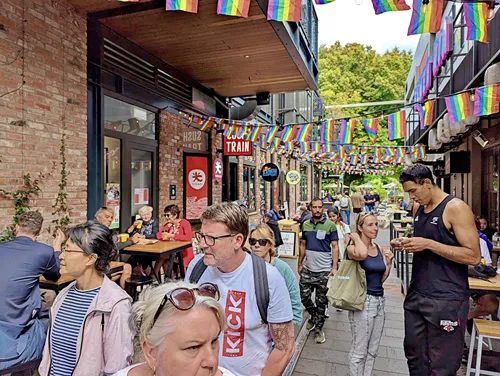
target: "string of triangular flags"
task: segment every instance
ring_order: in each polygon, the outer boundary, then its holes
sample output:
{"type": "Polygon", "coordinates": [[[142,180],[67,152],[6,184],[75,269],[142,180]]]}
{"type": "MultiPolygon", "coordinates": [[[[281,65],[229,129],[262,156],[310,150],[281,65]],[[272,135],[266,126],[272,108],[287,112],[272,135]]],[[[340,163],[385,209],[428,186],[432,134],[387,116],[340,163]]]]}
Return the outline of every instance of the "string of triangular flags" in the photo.
{"type": "Polygon", "coordinates": [[[368,167],[359,165],[353,166],[354,165],[348,166],[342,166],[324,165],[321,166],[322,170],[328,171],[334,174],[352,174],[361,175],[365,174],[374,175],[379,175],[386,176],[395,174],[395,171],[391,170],[383,169],[383,166],[368,167]]]}
{"type": "MultiPolygon", "coordinates": [[[[444,5],[444,0],[413,0],[413,4],[412,8],[403,0],[372,0],[372,4],[376,15],[393,11],[406,11],[412,9],[412,15],[407,35],[411,35],[427,33],[437,33],[440,29],[442,20],[444,5]]],[[[463,7],[464,17],[467,28],[467,40],[475,40],[486,43],[488,42],[488,21],[493,18],[495,14],[494,9],[495,1],[475,1],[477,2],[467,1],[463,1],[463,7]]],[[[321,5],[328,4],[335,0],[315,0],[316,4],[321,5]]]]}
{"type": "MultiPolygon", "coordinates": [[[[301,10],[302,0],[268,0],[267,19],[282,22],[299,22],[301,19],[301,10]]],[[[218,0],[217,7],[217,14],[222,15],[248,18],[249,11],[251,0],[218,0]]],[[[198,0],[166,0],[166,4],[165,7],[166,11],[182,11],[192,13],[198,13],[198,0]]],[[[140,2],[140,0],[116,0],[123,2],[140,2]]]]}

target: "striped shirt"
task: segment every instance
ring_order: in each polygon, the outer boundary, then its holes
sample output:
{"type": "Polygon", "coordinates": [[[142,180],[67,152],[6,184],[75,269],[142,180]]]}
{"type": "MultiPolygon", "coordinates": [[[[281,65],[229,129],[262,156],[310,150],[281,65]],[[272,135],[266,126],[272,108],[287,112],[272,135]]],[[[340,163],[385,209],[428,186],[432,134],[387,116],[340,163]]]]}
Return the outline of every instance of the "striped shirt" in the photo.
{"type": "Polygon", "coordinates": [[[65,376],[72,375],[75,367],[78,356],[77,351],[77,346],[80,330],[84,322],[85,317],[94,298],[98,294],[100,287],[91,290],[81,291],[72,286],[68,292],[56,316],[51,335],[51,348],[52,362],[50,370],[50,376],[65,376]]]}

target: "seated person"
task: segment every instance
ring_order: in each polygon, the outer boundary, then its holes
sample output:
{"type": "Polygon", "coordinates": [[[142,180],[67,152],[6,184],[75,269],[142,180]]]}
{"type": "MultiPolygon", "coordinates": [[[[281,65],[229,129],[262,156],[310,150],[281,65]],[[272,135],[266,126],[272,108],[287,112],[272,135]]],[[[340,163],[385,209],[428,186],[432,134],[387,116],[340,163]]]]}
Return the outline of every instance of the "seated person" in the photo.
{"type": "Polygon", "coordinates": [[[269,215],[272,220],[278,221],[284,218],[281,214],[280,211],[280,206],[277,204],[276,203],[273,207],[273,209],[266,214],[270,214],[269,215]]]}
{"type": "Polygon", "coordinates": [[[408,204],[401,198],[399,199],[398,200],[399,210],[404,210],[406,211],[408,207],[408,204]]]}
{"type": "Polygon", "coordinates": [[[479,229],[482,233],[486,235],[489,240],[491,241],[493,236],[496,232],[496,230],[490,227],[486,218],[480,215],[479,220],[480,225],[479,229]]]}
{"type": "Polygon", "coordinates": [[[35,361],[41,360],[48,322],[48,314],[42,311],[42,304],[39,286],[39,279],[42,274],[47,279],[55,281],[60,277],[58,259],[52,247],[36,241],[42,229],[43,217],[38,211],[26,211],[19,216],[19,220],[16,226],[16,239],[0,244],[0,252],[2,259],[0,266],[0,373],[10,368],[35,361]]]}
{"type": "Polygon", "coordinates": [[[479,217],[476,217],[475,222],[476,226],[478,230],[478,234],[479,236],[485,243],[489,252],[491,252],[493,248],[493,245],[486,235],[480,231],[481,226],[479,217]]]}
{"type": "Polygon", "coordinates": [[[141,207],[138,211],[141,219],[137,220],[128,228],[127,233],[131,235],[135,232],[140,234],[143,237],[147,239],[156,239],[156,235],[159,230],[159,225],[158,220],[152,217],[153,211],[153,207],[145,205],[141,207]],[[140,228],[137,228],[140,223],[140,228]]]}

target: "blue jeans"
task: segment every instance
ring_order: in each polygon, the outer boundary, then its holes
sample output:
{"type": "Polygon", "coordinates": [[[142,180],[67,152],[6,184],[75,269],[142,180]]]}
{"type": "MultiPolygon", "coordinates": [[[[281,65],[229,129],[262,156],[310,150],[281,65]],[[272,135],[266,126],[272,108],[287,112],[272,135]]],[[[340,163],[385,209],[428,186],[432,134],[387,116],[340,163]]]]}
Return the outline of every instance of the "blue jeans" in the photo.
{"type": "Polygon", "coordinates": [[[342,217],[342,221],[348,225],[350,225],[350,210],[348,210],[342,209],[341,211],[342,217]]]}

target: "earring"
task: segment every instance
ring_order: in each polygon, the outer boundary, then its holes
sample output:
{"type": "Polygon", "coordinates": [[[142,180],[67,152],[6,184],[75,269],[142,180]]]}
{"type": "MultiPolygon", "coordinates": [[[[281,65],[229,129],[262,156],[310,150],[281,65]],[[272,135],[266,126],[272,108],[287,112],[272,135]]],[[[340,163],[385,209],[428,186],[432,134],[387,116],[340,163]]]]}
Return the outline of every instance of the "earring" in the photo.
{"type": "Polygon", "coordinates": [[[153,368],[153,376],[156,376],[156,370],[154,365],[153,368]]]}

